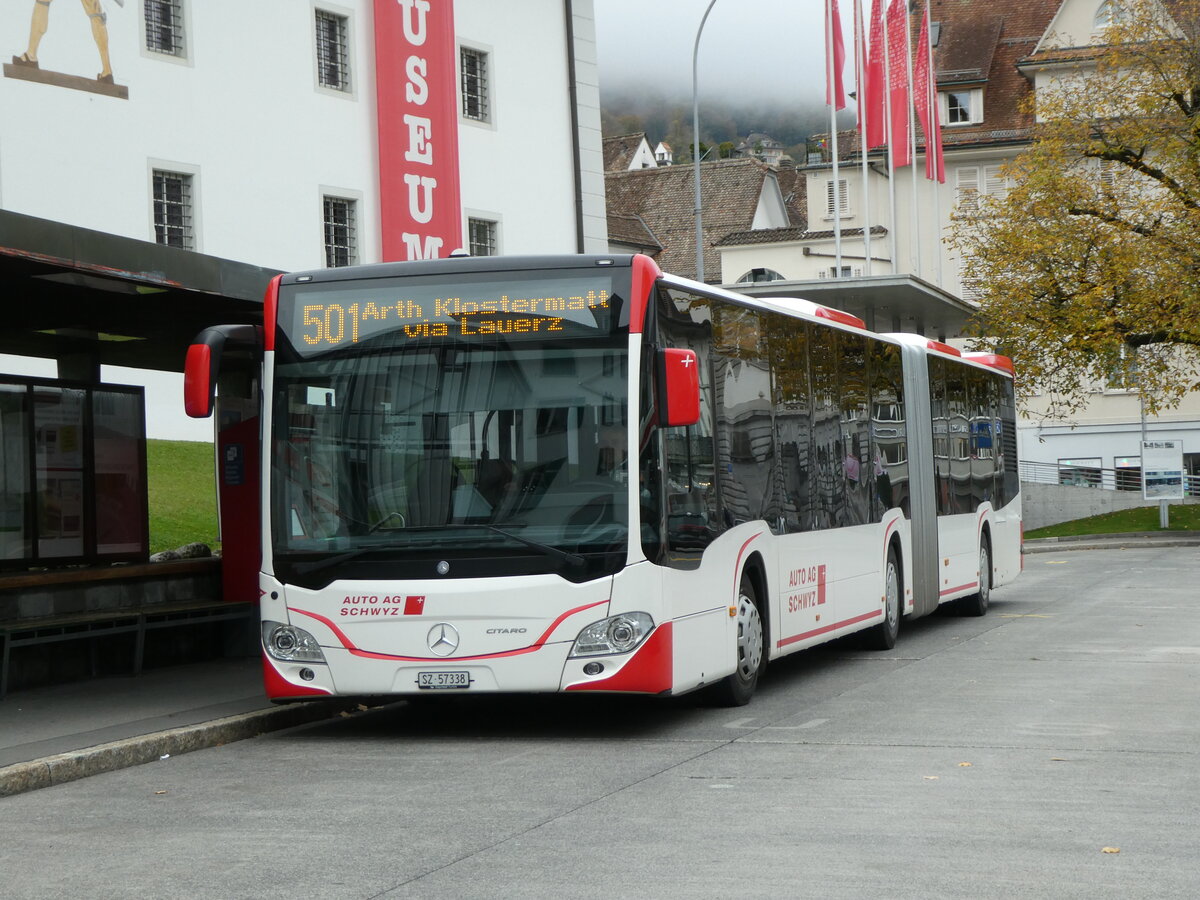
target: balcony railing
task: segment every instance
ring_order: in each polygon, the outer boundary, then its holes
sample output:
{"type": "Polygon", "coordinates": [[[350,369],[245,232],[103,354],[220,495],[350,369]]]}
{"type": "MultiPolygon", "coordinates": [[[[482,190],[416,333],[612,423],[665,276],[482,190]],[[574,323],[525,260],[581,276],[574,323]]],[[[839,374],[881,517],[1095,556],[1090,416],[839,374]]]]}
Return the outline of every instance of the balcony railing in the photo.
{"type": "MultiPolygon", "coordinates": [[[[1138,492],[1142,489],[1140,468],[1105,468],[1085,466],[1069,466],[1053,463],[1021,461],[1019,467],[1021,482],[1027,482],[1090,487],[1099,489],[1138,492]]],[[[1185,495],[1200,496],[1200,476],[1183,475],[1185,495]]]]}

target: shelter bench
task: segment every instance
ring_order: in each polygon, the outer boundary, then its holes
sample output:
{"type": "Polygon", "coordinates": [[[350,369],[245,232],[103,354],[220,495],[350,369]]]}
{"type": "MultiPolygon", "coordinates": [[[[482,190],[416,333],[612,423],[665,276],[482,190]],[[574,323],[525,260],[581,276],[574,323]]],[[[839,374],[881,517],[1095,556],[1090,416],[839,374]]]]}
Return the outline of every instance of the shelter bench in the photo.
{"type": "MultiPolygon", "coordinates": [[[[142,671],[147,634],[154,631],[206,623],[248,619],[257,614],[257,604],[226,601],[219,599],[189,599],[115,608],[0,619],[0,700],[7,695],[12,650],[21,647],[95,638],[131,633],[135,635],[131,664],[132,674],[137,675],[142,671]]],[[[0,578],[0,590],[86,584],[117,580],[145,581],[156,576],[173,577],[207,571],[219,571],[219,560],[206,559],[111,568],[100,570],[79,570],[25,574],[0,578]]]]}

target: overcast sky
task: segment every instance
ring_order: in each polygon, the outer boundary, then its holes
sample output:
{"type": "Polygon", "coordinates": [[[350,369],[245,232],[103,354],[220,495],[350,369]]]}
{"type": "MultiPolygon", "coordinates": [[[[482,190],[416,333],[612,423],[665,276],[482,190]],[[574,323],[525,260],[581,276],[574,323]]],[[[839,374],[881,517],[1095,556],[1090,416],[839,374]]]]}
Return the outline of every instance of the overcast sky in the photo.
{"type": "MultiPolygon", "coordinates": [[[[702,32],[699,50],[699,97],[767,99],[808,108],[824,102],[824,0],[716,0],[702,32]]],[[[594,0],[601,91],[632,85],[661,87],[664,93],[679,93],[691,99],[692,59],[697,30],[710,0],[594,0]]],[[[852,0],[840,0],[844,39],[847,51],[846,84],[853,82],[852,0]]]]}

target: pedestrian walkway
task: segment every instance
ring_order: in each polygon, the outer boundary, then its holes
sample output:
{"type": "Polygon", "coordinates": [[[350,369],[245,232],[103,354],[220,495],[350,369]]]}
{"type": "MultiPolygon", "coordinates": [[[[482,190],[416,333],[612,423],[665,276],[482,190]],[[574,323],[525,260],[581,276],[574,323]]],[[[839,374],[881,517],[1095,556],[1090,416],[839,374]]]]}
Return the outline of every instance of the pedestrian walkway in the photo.
{"type": "Polygon", "coordinates": [[[137,677],[111,677],[11,692],[0,704],[0,797],[156,759],[161,756],[215,745],[269,731],[336,715],[348,705],[338,701],[280,706],[268,702],[261,681],[261,661],[257,658],[228,659],[150,670],[137,677]]]}
{"type": "Polygon", "coordinates": [[[1024,553],[1060,552],[1070,550],[1112,549],[1116,550],[1140,547],[1191,547],[1200,546],[1200,531],[1156,531],[1044,538],[1024,540],[1024,553]]]}

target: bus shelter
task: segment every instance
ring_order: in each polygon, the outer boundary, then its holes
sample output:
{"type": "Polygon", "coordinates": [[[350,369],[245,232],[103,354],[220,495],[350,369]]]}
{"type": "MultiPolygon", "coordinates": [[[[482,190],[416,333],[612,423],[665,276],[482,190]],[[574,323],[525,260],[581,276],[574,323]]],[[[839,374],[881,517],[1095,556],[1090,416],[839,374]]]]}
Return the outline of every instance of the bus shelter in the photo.
{"type": "MultiPolygon", "coordinates": [[[[215,560],[149,566],[145,403],[142,388],[101,383],[102,364],[180,373],[192,337],[212,323],[261,323],[263,294],[273,270],[11,212],[0,209],[0,295],[3,299],[0,353],[56,360],[58,378],[30,378],[0,373],[0,647],[0,697],[6,686],[11,652],[16,684],[31,682],[21,677],[22,659],[34,664],[32,645],[95,633],[126,631],[137,637],[136,662],[140,668],[145,629],[190,619],[228,614],[211,606],[233,597],[223,596],[221,564],[215,560]],[[154,615],[142,607],[155,603],[154,615]]],[[[247,377],[240,387],[248,396],[254,388],[247,377]]]]}

